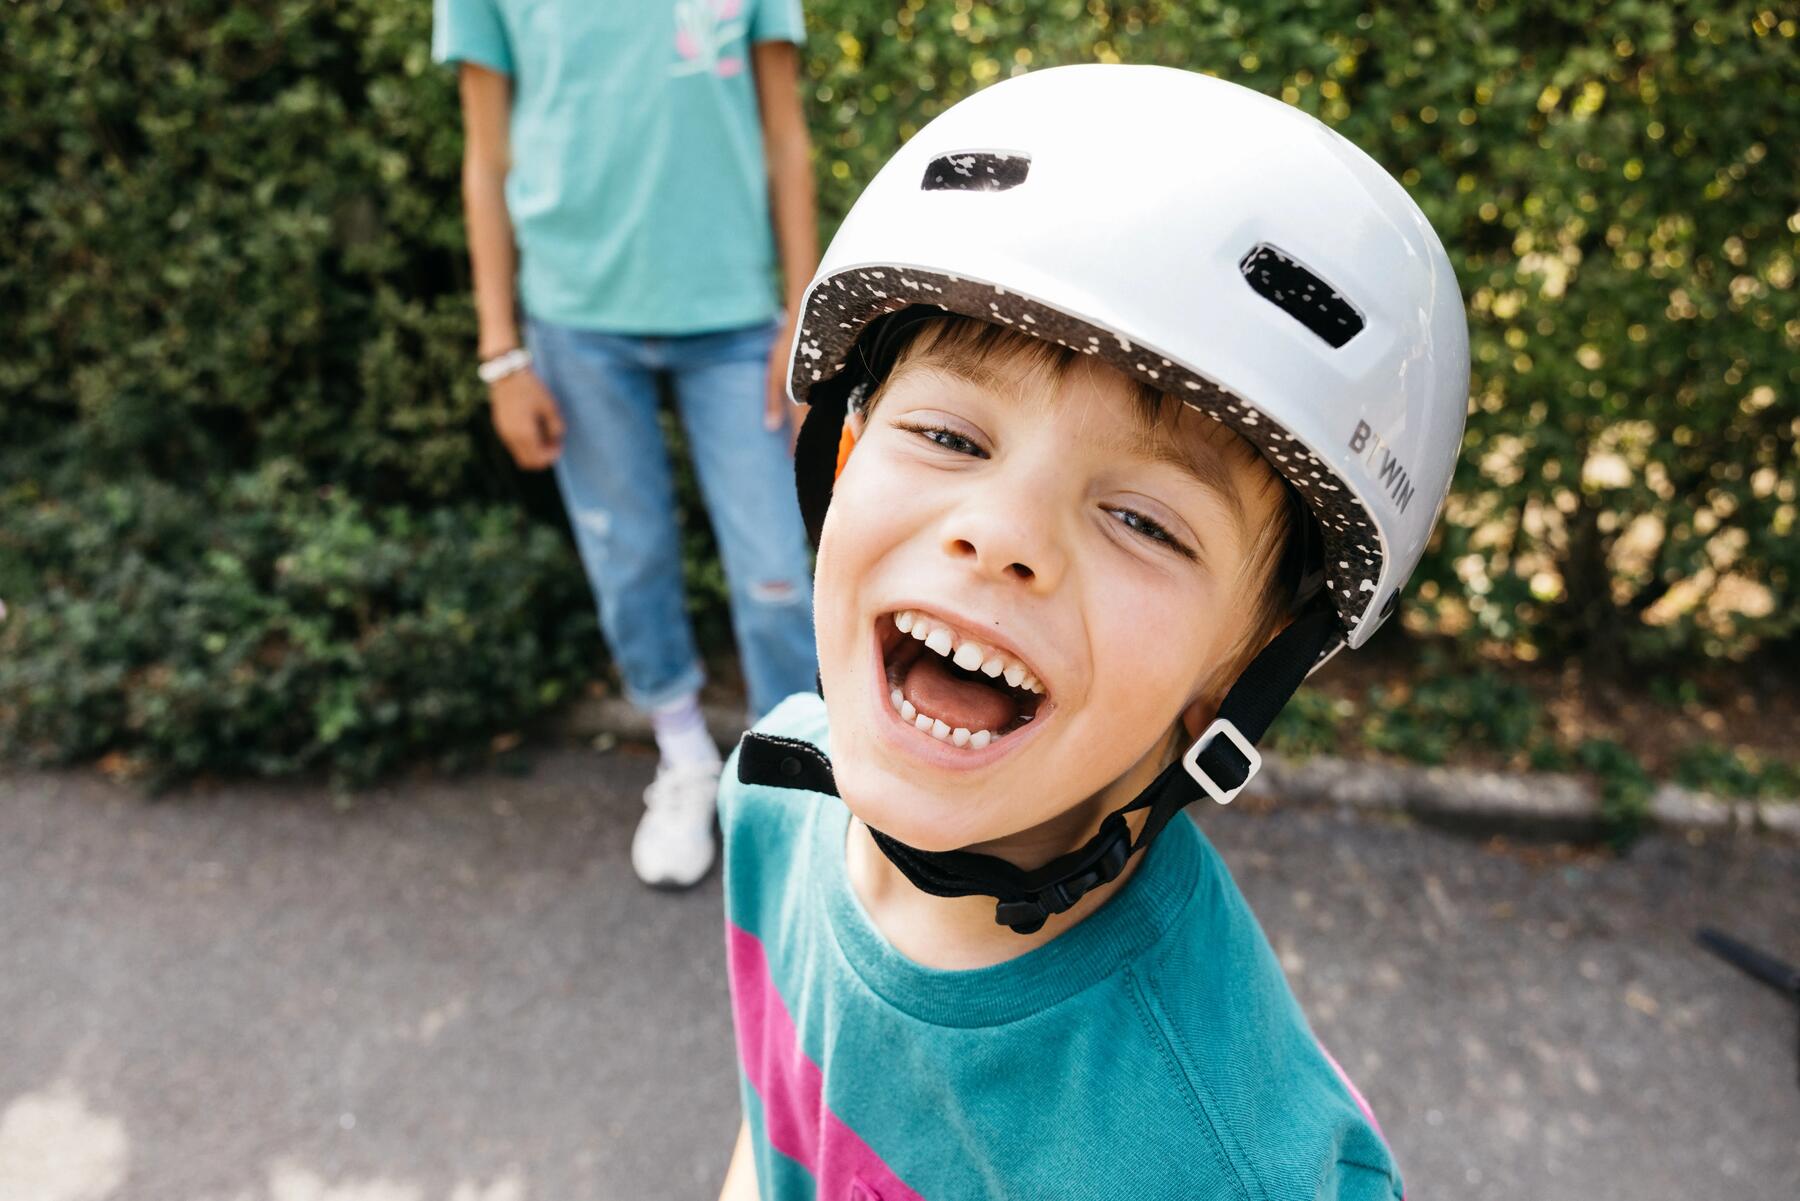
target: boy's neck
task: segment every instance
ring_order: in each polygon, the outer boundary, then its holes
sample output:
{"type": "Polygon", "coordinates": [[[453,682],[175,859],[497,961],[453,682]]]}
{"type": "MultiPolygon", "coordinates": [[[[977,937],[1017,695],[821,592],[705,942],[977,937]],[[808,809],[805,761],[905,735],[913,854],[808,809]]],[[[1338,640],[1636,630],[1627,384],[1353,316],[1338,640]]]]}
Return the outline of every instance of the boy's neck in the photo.
{"type": "MultiPolygon", "coordinates": [[[[965,970],[991,966],[1014,958],[1058,938],[1106,903],[1132,877],[1142,857],[1134,854],[1116,879],[1090,891],[1068,912],[1051,916],[1040,930],[1025,936],[995,922],[995,898],[984,896],[941,898],[918,890],[881,851],[864,822],[852,817],[845,847],[847,879],[872,922],[895,950],[921,966],[946,970],[965,970]]],[[[1095,834],[1106,815],[1123,806],[1154,778],[1157,767],[1143,764],[1096,797],[1047,826],[1021,832],[1003,842],[968,848],[998,856],[1026,869],[1035,868],[1080,845],[1095,834]]],[[[1140,833],[1148,814],[1142,810],[1126,816],[1134,838],[1140,833]]]]}

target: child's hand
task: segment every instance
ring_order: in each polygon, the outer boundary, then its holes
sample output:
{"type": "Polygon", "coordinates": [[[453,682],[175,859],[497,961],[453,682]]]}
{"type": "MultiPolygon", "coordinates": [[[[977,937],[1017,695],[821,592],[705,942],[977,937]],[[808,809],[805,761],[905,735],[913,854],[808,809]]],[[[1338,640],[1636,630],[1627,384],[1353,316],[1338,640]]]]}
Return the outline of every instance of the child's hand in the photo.
{"type": "Polygon", "coordinates": [[[495,430],[521,469],[540,470],[552,465],[560,454],[564,427],[556,402],[537,374],[528,367],[507,376],[490,387],[490,407],[495,430]]]}

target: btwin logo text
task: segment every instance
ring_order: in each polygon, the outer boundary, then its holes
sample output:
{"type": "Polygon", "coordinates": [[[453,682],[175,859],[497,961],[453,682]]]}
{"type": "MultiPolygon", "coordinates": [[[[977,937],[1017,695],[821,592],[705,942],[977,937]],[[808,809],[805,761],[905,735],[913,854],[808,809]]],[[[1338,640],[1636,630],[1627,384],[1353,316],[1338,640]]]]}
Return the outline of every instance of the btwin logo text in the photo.
{"type": "Polygon", "coordinates": [[[1366,422],[1359,421],[1348,444],[1353,453],[1359,455],[1380,486],[1386,490],[1399,511],[1404,513],[1416,490],[1406,470],[1388,446],[1366,422]]]}

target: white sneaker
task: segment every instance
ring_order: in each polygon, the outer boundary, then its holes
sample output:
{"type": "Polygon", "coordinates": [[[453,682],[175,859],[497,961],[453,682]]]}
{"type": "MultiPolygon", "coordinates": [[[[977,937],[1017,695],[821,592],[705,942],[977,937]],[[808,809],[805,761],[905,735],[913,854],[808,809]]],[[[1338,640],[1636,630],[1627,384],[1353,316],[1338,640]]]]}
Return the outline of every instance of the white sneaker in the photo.
{"type": "Polygon", "coordinates": [[[709,871],[716,854],[714,827],[720,765],[703,763],[673,766],[660,764],[656,778],[644,791],[646,811],[637,828],[631,848],[632,866],[643,883],[660,888],[688,888],[699,882],[709,871]]]}

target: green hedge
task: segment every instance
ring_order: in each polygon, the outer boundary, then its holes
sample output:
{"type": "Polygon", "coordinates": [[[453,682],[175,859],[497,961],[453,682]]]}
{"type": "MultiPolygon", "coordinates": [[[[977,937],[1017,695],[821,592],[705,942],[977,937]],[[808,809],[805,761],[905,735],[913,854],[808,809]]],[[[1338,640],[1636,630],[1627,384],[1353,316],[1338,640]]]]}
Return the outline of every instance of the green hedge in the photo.
{"type": "MultiPolygon", "coordinates": [[[[1409,625],[1526,657],[1578,654],[1600,663],[1795,656],[1800,314],[1795,298],[1800,77],[1794,16],[1751,4],[1461,2],[1377,8],[1325,0],[1266,4],[818,0],[808,5],[807,90],[827,232],[890,150],[931,116],[975,87],[1015,71],[1081,60],[1151,62],[1212,71],[1285,98],[1337,126],[1402,178],[1445,236],[1471,305],[1476,401],[1448,519],[1422,570],[1409,625]]],[[[180,5],[10,0],[0,38],[0,303],[13,333],[0,360],[0,533],[16,558],[81,581],[84,591],[13,579],[0,656],[33,659],[0,679],[0,721],[14,745],[43,745],[47,709],[66,709],[67,748],[147,747],[118,722],[156,671],[156,646],[138,646],[101,718],[80,696],[16,691],[106,647],[42,633],[91,602],[130,618],[134,592],[84,560],[117,553],[96,537],[19,535],[47,513],[91,514],[101,494],[140,510],[184,502],[199,524],[162,554],[171,573],[206,578],[210,554],[237,554],[246,484],[272,469],[292,487],[283,537],[326,538],[339,503],[379,530],[409,516],[408,552],[446,572],[464,532],[519,504],[520,482],[488,434],[483,397],[468,368],[475,337],[459,214],[459,118],[451,76],[429,62],[427,0],[194,0],[180,5]]],[[[143,752],[187,770],[203,761],[269,771],[316,760],[323,734],[259,741],[276,704],[208,734],[157,742],[209,750],[143,752]]],[[[570,620],[587,617],[571,555],[520,530],[535,597],[568,596],[570,620]]],[[[265,620],[253,604],[194,593],[183,611],[236,646],[265,620]]],[[[719,575],[698,535],[694,565],[707,629],[721,630],[719,575]]],[[[558,647],[512,645],[522,678],[568,679],[558,647]]],[[[482,593],[466,612],[506,644],[505,597],[482,593]]],[[[184,669],[225,680],[236,667],[196,644],[184,669]]],[[[559,520],[539,491],[533,521],[559,520]]],[[[512,725],[498,704],[481,720],[512,725]]]]}
{"type": "Polygon", "coordinates": [[[503,496],[504,466],[482,435],[483,398],[468,369],[473,329],[463,261],[458,175],[460,128],[451,80],[428,62],[429,3],[199,0],[172,6],[95,0],[9,3],[4,29],[8,65],[0,75],[0,227],[10,231],[0,258],[0,308],[14,318],[14,347],[0,370],[10,424],[39,455],[113,472],[141,468],[172,480],[227,476],[272,458],[294,459],[312,477],[417,505],[472,495],[503,496]]]}
{"type": "Polygon", "coordinates": [[[486,751],[489,733],[516,729],[569,696],[601,661],[589,606],[558,535],[508,507],[370,508],[338,490],[307,485],[290,465],[277,463],[226,482],[207,499],[160,482],[137,478],[57,501],[16,486],[3,500],[14,520],[0,536],[0,592],[16,599],[0,635],[0,754],[54,762],[113,755],[117,768],[157,783],[202,771],[273,776],[320,768],[346,784],[364,783],[411,756],[459,759],[486,751]]]}

